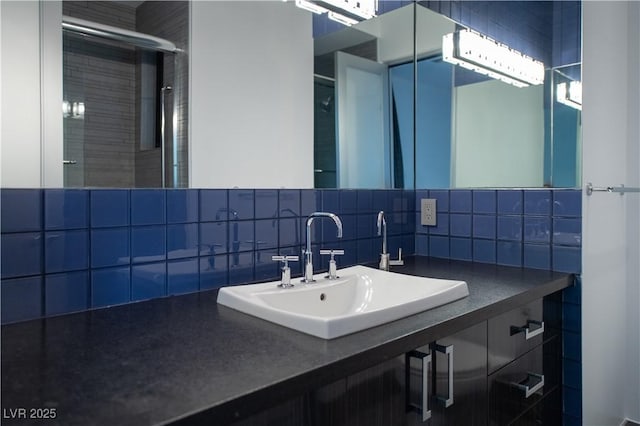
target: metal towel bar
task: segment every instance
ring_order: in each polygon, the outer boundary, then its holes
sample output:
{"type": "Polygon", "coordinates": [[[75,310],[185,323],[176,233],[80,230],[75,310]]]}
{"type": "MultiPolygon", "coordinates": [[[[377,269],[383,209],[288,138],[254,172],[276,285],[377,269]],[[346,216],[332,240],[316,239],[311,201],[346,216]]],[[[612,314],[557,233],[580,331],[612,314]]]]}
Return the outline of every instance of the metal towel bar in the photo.
{"type": "Polygon", "coordinates": [[[623,185],[616,187],[611,186],[605,187],[594,187],[592,183],[588,182],[586,186],[586,193],[589,197],[594,192],[602,192],[619,193],[622,195],[627,192],[640,192],[640,188],[634,187],[626,187],[623,185]]]}

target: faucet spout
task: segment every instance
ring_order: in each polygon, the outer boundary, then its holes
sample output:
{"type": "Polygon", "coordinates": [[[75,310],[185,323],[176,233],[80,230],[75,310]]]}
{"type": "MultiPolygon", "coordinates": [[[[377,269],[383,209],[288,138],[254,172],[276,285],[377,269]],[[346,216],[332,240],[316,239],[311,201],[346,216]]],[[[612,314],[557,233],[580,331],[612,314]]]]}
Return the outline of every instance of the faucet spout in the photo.
{"type": "Polygon", "coordinates": [[[387,231],[386,222],[385,218],[384,211],[379,211],[377,218],[377,236],[383,235],[383,239],[382,254],[387,254],[387,231]]]}
{"type": "Polygon", "coordinates": [[[311,243],[311,226],[316,217],[327,217],[333,220],[337,228],[337,237],[342,239],[343,231],[343,227],[341,219],[336,214],[327,212],[315,212],[308,216],[306,223],[306,248],[304,253],[305,257],[305,273],[302,282],[307,283],[311,283],[315,281],[313,278],[313,265],[311,243]]]}
{"type": "Polygon", "coordinates": [[[389,271],[389,264],[390,256],[387,252],[387,226],[384,214],[384,211],[379,211],[377,219],[377,235],[379,236],[382,234],[383,239],[382,244],[382,251],[380,257],[379,268],[382,270],[389,271]]]}
{"type": "Polygon", "coordinates": [[[399,258],[396,260],[391,260],[390,255],[387,251],[387,226],[384,214],[384,211],[379,211],[377,219],[377,235],[379,236],[382,234],[383,239],[382,244],[382,252],[380,255],[380,260],[379,267],[381,270],[388,271],[391,265],[404,265],[404,261],[402,259],[402,248],[399,249],[399,258]]]}

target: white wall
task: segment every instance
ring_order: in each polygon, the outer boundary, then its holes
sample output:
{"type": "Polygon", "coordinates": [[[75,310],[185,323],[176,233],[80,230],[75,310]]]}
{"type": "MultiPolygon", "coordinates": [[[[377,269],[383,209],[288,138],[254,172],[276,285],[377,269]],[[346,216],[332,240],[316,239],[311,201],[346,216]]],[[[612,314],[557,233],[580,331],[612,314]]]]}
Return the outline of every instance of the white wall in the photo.
{"type": "Polygon", "coordinates": [[[57,1],[1,1],[1,15],[2,96],[1,139],[2,162],[1,187],[38,187],[45,186],[62,187],[62,120],[61,116],[62,94],[62,68],[61,3],[57,1]]]}
{"type": "Polygon", "coordinates": [[[41,183],[40,158],[40,71],[39,36],[39,4],[35,2],[2,1],[0,5],[2,9],[1,23],[2,85],[2,115],[1,119],[2,151],[2,187],[39,187],[41,183]]]}
{"type": "Polygon", "coordinates": [[[416,39],[417,43],[416,48],[418,57],[425,57],[442,52],[442,36],[455,31],[456,23],[443,16],[417,4],[416,11],[416,24],[417,30],[416,39]]]}
{"type": "MultiPolygon", "coordinates": [[[[639,420],[640,382],[638,303],[639,281],[638,194],[625,194],[596,193],[591,196],[583,196],[582,352],[583,356],[583,424],[588,425],[619,425],[625,417],[639,420]]],[[[638,29],[639,21],[638,4],[633,2],[605,2],[583,1],[583,184],[590,182],[597,186],[621,185],[638,186],[639,153],[638,106],[638,29]]]]}
{"type": "MultiPolygon", "coordinates": [[[[640,194],[634,194],[626,198],[627,204],[627,237],[629,244],[627,248],[627,284],[628,288],[627,303],[627,334],[629,335],[627,353],[627,382],[626,417],[639,422],[640,416],[640,266],[640,194]]],[[[629,6],[628,18],[630,47],[631,51],[629,57],[629,73],[630,77],[628,86],[629,100],[627,115],[629,131],[627,158],[627,186],[640,187],[640,119],[640,61],[640,3],[632,2],[629,6]]]]}
{"type": "Polygon", "coordinates": [[[296,8],[293,2],[258,1],[222,2],[195,1],[191,4],[190,101],[189,133],[190,145],[190,187],[280,187],[313,188],[313,59],[312,18],[309,12],[296,8]]]}
{"type": "MultiPolygon", "coordinates": [[[[413,59],[414,51],[414,4],[409,4],[369,20],[363,21],[353,26],[359,30],[372,35],[378,38],[378,62],[390,64],[413,59]]],[[[416,52],[419,58],[440,53],[442,49],[442,36],[455,30],[455,23],[447,18],[424,7],[418,5],[415,9],[417,14],[416,19],[416,25],[417,33],[415,37],[417,41],[416,52]]]]}
{"type": "Polygon", "coordinates": [[[483,82],[461,86],[454,89],[454,103],[452,145],[453,171],[452,187],[541,187],[543,182],[544,136],[542,86],[533,86],[525,88],[517,88],[496,80],[488,80],[483,82]],[[495,126],[495,117],[505,117],[500,126],[495,126]]]}

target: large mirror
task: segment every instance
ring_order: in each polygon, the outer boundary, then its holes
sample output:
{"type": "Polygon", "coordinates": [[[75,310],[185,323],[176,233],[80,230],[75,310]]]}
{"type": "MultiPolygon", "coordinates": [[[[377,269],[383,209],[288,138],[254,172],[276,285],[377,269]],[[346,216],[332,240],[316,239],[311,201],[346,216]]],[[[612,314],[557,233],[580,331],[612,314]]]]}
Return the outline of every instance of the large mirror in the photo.
{"type": "MultiPolygon", "coordinates": [[[[416,13],[417,30],[416,45],[416,187],[433,188],[480,187],[573,187],[580,185],[580,104],[567,105],[557,102],[557,86],[565,80],[580,82],[580,3],[574,2],[418,2],[416,13]],[[543,83],[520,88],[442,60],[442,50],[433,49],[433,39],[420,37],[420,27],[436,28],[438,22],[446,25],[447,18],[436,11],[454,19],[456,30],[469,28],[491,38],[491,46],[503,44],[543,63],[546,71],[543,83]]],[[[440,39],[442,34],[433,34],[434,39],[440,39]]]]}
{"type": "Polygon", "coordinates": [[[580,82],[580,6],[578,2],[430,2],[415,3],[389,10],[377,17],[315,38],[315,187],[396,187],[413,188],[508,187],[572,187],[580,184],[580,106],[559,103],[556,95],[558,84],[565,80],[580,82]],[[443,60],[442,36],[467,28],[491,38],[495,44],[503,44],[545,64],[546,74],[542,82],[525,87],[515,86],[443,60]],[[387,90],[386,111],[375,98],[376,93],[387,90]],[[370,77],[383,74],[387,77],[388,88],[370,77]],[[371,84],[361,90],[358,78],[368,78],[371,84]],[[405,48],[412,44],[414,49],[411,61],[405,48]]]}
{"type": "MultiPolygon", "coordinates": [[[[122,27],[176,43],[172,52],[127,47],[116,41],[103,41],[58,29],[63,42],[59,52],[64,61],[63,114],[56,112],[65,125],[64,186],[172,187],[413,188],[578,186],[580,179],[580,104],[558,100],[558,89],[567,94],[580,80],[580,2],[378,1],[378,16],[347,27],[297,7],[294,1],[110,1],[92,2],[63,0],[59,14],[122,27]],[[543,85],[518,88],[442,61],[442,36],[467,27],[545,63],[546,73],[543,85]],[[119,95],[130,98],[126,105],[113,101],[119,95]],[[127,78],[119,77],[121,67],[127,78]]],[[[3,24],[12,17],[11,10],[3,6],[3,24]]],[[[40,154],[44,168],[49,155],[40,154]]],[[[3,142],[4,152],[14,148],[3,142]]]]}

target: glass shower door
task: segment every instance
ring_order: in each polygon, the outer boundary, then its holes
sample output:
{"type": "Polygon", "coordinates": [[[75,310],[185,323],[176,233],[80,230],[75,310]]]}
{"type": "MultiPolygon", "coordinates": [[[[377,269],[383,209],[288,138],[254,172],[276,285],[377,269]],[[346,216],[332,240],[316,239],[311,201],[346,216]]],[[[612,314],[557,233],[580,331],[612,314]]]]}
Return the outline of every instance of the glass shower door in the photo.
{"type": "MultiPolygon", "coordinates": [[[[84,126],[85,104],[84,84],[80,84],[82,76],[77,74],[75,77],[79,84],[67,84],[67,73],[65,73],[64,83],[63,108],[63,133],[64,137],[63,150],[63,177],[64,187],[85,187],[84,168],[85,164],[84,143],[84,126]]],[[[65,54],[65,64],[67,58],[65,54]]]]}
{"type": "Polygon", "coordinates": [[[141,51],[132,46],[99,41],[69,33],[64,33],[63,109],[64,125],[64,187],[162,187],[162,126],[163,107],[160,103],[163,84],[163,65],[161,53],[141,51]]]}
{"type": "MultiPolygon", "coordinates": [[[[64,187],[117,187],[121,188],[183,186],[175,177],[178,160],[175,133],[177,116],[175,112],[179,107],[183,117],[184,101],[179,97],[182,90],[174,91],[172,81],[176,75],[176,45],[170,41],[146,34],[63,15],[63,109],[64,131],[64,187]]],[[[179,72],[182,76],[186,72],[180,67],[179,72]]]]}

